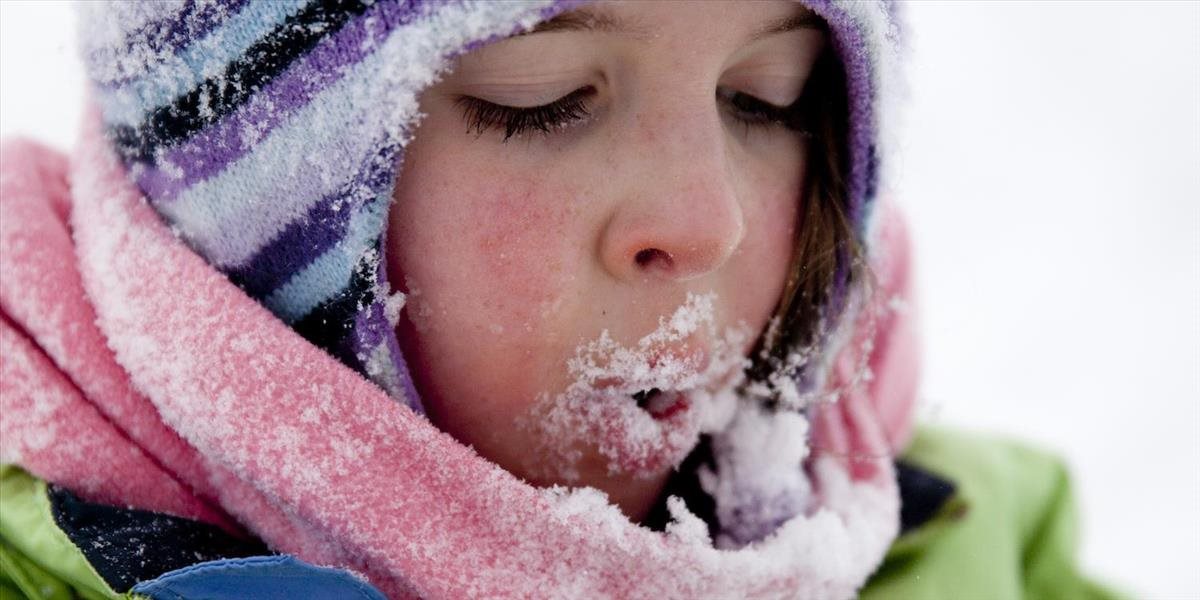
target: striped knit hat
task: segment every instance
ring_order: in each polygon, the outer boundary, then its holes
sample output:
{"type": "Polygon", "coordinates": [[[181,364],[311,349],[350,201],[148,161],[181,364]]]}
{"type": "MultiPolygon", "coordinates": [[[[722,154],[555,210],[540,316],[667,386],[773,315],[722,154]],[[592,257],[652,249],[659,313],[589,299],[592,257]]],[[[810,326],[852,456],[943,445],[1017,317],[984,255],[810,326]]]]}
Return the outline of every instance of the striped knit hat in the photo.
{"type": "MultiPolygon", "coordinates": [[[[383,258],[388,209],[402,151],[417,115],[417,96],[460,53],[487,41],[515,33],[580,3],[576,0],[477,2],[466,0],[184,0],[176,2],[84,3],[81,14],[84,59],[111,140],[151,205],[196,252],[303,336],[375,382],[396,399],[422,410],[385,308],[390,290],[383,258]]],[[[846,71],[850,104],[849,214],[862,235],[876,190],[881,87],[888,86],[897,27],[890,7],[878,2],[811,0],[804,3],[826,20],[846,71]]]]}

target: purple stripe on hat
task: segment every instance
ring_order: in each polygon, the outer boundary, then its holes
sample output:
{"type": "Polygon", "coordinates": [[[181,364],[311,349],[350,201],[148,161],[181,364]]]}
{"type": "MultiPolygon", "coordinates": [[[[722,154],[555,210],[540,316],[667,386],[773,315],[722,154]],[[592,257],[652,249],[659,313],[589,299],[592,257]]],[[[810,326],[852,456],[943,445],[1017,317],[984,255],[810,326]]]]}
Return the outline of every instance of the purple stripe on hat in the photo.
{"type": "Polygon", "coordinates": [[[392,179],[395,164],[391,150],[386,148],[378,155],[372,155],[360,168],[346,185],[321,199],[302,217],[291,223],[276,237],[262,248],[245,264],[227,271],[230,280],[240,285],[251,297],[264,298],[285,283],[303,268],[343,239],[347,224],[354,213],[362,209],[361,203],[347,201],[353,194],[353,189],[368,188],[378,195],[387,193],[392,179]]]}
{"type": "Polygon", "coordinates": [[[344,189],[325,197],[310,209],[308,213],[284,229],[279,236],[266,245],[244,265],[227,271],[229,278],[244,289],[252,297],[263,298],[285,283],[300,270],[337,243],[342,237],[349,219],[355,208],[346,205],[342,197],[344,189]]]}
{"type": "Polygon", "coordinates": [[[423,413],[421,401],[392,327],[385,314],[384,299],[380,299],[360,312],[355,321],[355,350],[358,355],[368,357],[382,345],[386,350],[394,370],[396,379],[395,383],[403,394],[406,404],[416,412],[423,413]]]}
{"type": "Polygon", "coordinates": [[[873,90],[869,60],[870,52],[855,20],[842,9],[825,0],[805,0],[804,4],[824,19],[829,25],[833,39],[833,46],[841,58],[846,77],[849,108],[848,121],[848,147],[850,155],[847,189],[849,197],[847,216],[857,229],[861,229],[868,189],[873,187],[867,180],[869,158],[873,152],[873,139],[874,133],[872,100],[873,90]]]}
{"type": "Polygon", "coordinates": [[[385,337],[385,342],[396,366],[400,385],[408,405],[416,412],[420,414],[424,413],[422,402],[401,349],[396,335],[393,333],[385,337]]]}
{"type": "MultiPolygon", "coordinates": [[[[384,317],[383,304],[384,298],[377,298],[370,306],[359,312],[356,318],[355,324],[357,344],[356,351],[361,354],[368,352],[375,347],[384,342],[389,326],[380,327],[379,317],[384,317]]],[[[382,322],[386,325],[386,319],[382,322]]]]}
{"type": "MultiPolygon", "coordinates": [[[[107,47],[95,50],[86,57],[91,73],[105,72],[100,66],[114,63],[113,55],[128,55],[136,47],[139,53],[147,50],[153,55],[174,54],[194,40],[200,39],[242,8],[248,0],[210,0],[206,2],[187,0],[180,9],[166,16],[150,21],[129,34],[122,42],[120,48],[107,47]]],[[[119,77],[101,82],[104,88],[117,87],[141,75],[141,73],[127,73],[119,77]]]]}
{"type": "MultiPolygon", "coordinates": [[[[385,346],[398,380],[398,385],[408,406],[420,415],[424,413],[421,400],[416,388],[393,327],[387,319],[384,308],[386,298],[377,296],[372,305],[359,312],[356,318],[353,332],[355,352],[360,356],[369,357],[381,344],[385,346]]],[[[388,290],[392,289],[387,276],[387,260],[378,262],[376,275],[380,290],[388,290]]],[[[380,256],[386,256],[386,234],[380,237],[378,249],[380,256]]]]}
{"type": "Polygon", "coordinates": [[[365,13],[347,23],[342,29],[325,39],[241,107],[180,145],[167,152],[156,162],[171,165],[171,172],[149,165],[138,181],[143,190],[157,201],[172,200],[188,187],[219,173],[255,148],[257,143],[325,88],[348,73],[352,67],[376,49],[395,28],[411,21],[420,14],[425,1],[411,1],[406,3],[380,2],[365,13]]]}

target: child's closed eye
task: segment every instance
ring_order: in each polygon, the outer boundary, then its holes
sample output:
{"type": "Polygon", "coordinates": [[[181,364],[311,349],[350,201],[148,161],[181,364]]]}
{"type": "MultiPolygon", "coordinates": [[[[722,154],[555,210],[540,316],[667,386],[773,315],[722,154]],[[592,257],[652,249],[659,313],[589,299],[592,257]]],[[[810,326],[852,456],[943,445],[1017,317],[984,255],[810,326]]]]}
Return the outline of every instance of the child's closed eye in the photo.
{"type": "Polygon", "coordinates": [[[735,120],[746,126],[747,130],[751,127],[782,127],[789,130],[803,133],[808,132],[802,98],[788,106],[780,106],[767,102],[749,94],[726,88],[718,88],[717,93],[718,100],[735,120]]]}
{"type": "Polygon", "coordinates": [[[491,130],[503,130],[504,134],[503,142],[507,142],[512,136],[534,131],[549,134],[564,127],[588,119],[591,115],[586,102],[597,91],[591,86],[585,86],[549,103],[531,107],[515,107],[498,104],[470,96],[460,96],[455,103],[464,110],[464,119],[468,126],[468,132],[474,131],[477,136],[491,130]]]}
{"type": "MultiPolygon", "coordinates": [[[[529,107],[507,106],[471,96],[459,96],[455,103],[462,109],[468,132],[474,132],[478,137],[490,130],[504,131],[503,143],[515,136],[530,132],[538,132],[548,135],[569,126],[588,120],[592,114],[587,103],[597,94],[593,86],[583,86],[550,103],[529,107]]],[[[746,93],[721,87],[716,92],[717,105],[748,130],[752,127],[781,127],[792,131],[806,132],[806,125],[800,100],[788,106],[778,106],[746,93]]]]}

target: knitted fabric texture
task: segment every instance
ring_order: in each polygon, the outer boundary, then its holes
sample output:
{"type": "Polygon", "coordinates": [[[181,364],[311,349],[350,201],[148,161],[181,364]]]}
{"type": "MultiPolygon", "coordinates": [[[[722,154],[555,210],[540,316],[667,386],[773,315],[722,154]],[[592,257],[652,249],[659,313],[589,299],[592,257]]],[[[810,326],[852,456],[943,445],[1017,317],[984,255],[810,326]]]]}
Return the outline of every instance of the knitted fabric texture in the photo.
{"type": "MultiPolygon", "coordinates": [[[[833,447],[817,446],[807,469],[816,505],[783,523],[771,537],[737,550],[715,548],[704,524],[679,501],[668,503],[673,519],[662,533],[638,526],[593,489],[535,488],[476,454],[289,329],[176,238],[137,190],[102,134],[94,111],[71,162],[49,150],[16,141],[1,148],[7,158],[0,168],[0,446],[0,462],[15,464],[90,501],[166,512],[235,529],[241,524],[275,550],[314,564],[350,568],[390,597],[451,598],[850,598],[876,568],[898,528],[898,498],[889,459],[841,464],[833,447]]],[[[814,420],[814,434],[846,444],[845,453],[885,457],[882,439],[906,436],[903,420],[881,426],[873,416],[910,412],[914,354],[903,311],[862,332],[874,338],[868,366],[877,377],[834,405],[837,412],[814,420]]],[[[885,261],[872,266],[880,276],[881,303],[903,294],[909,282],[903,228],[882,209],[875,241],[885,261]]]]}
{"type": "MultiPolygon", "coordinates": [[[[391,287],[382,261],[389,203],[404,146],[417,117],[417,93],[435,81],[455,55],[487,41],[518,32],[575,5],[578,1],[467,2],[315,0],[305,1],[188,0],[169,3],[85,3],[84,57],[109,139],[154,210],[204,259],[304,337],[378,384],[391,396],[420,412],[422,407],[384,308],[391,287]]],[[[826,20],[846,73],[849,101],[849,216],[864,239],[878,178],[877,138],[884,118],[877,99],[888,85],[898,28],[890,6],[874,2],[812,0],[803,3],[826,20]]]]}

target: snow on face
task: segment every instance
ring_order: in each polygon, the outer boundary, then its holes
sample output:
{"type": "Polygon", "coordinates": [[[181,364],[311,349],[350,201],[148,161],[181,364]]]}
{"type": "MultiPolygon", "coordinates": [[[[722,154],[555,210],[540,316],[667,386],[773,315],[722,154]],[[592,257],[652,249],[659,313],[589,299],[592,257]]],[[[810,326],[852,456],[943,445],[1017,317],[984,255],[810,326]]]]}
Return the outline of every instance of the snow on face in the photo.
{"type": "Polygon", "coordinates": [[[575,482],[580,478],[577,466],[588,446],[595,447],[606,460],[608,473],[648,477],[677,466],[697,444],[700,433],[720,429],[728,420],[736,400],[735,391],[747,362],[742,353],[749,335],[748,327],[730,327],[719,337],[713,317],[714,295],[693,295],[669,317],[660,318],[658,327],[629,347],[614,341],[605,329],[598,338],[578,347],[566,366],[574,381],[559,394],[543,394],[517,424],[535,437],[539,446],[526,467],[546,477],[575,482]],[[687,344],[692,339],[712,340],[712,348],[687,344]]]}
{"type": "Polygon", "coordinates": [[[516,475],[538,485],[590,485],[613,496],[642,484],[653,497],[671,469],[692,444],[709,411],[697,409],[700,396],[728,386],[715,369],[741,360],[776,309],[791,261],[806,161],[805,136],[774,123],[745,126],[734,107],[713,101],[717,88],[757,94],[782,107],[797,99],[824,41],[820,31],[795,31],[750,45],[727,24],[735,20],[750,32],[763,19],[789,15],[793,5],[765,6],[754,16],[732,5],[715,5],[686,18],[669,5],[635,4],[608,7],[633,22],[653,22],[661,35],[648,38],[569,31],[519,36],[490,44],[462,56],[442,81],[424,90],[418,99],[423,116],[405,150],[387,234],[389,280],[409,296],[396,331],[432,423],[516,475]],[[588,87],[581,97],[595,118],[572,126],[523,131],[507,138],[505,127],[474,122],[467,98],[509,108],[541,106],[588,87]],[[723,32],[720,40],[696,40],[695,28],[723,32]],[[563,437],[552,444],[545,439],[552,430],[563,437]],[[546,422],[531,426],[533,413],[546,422]]]}

